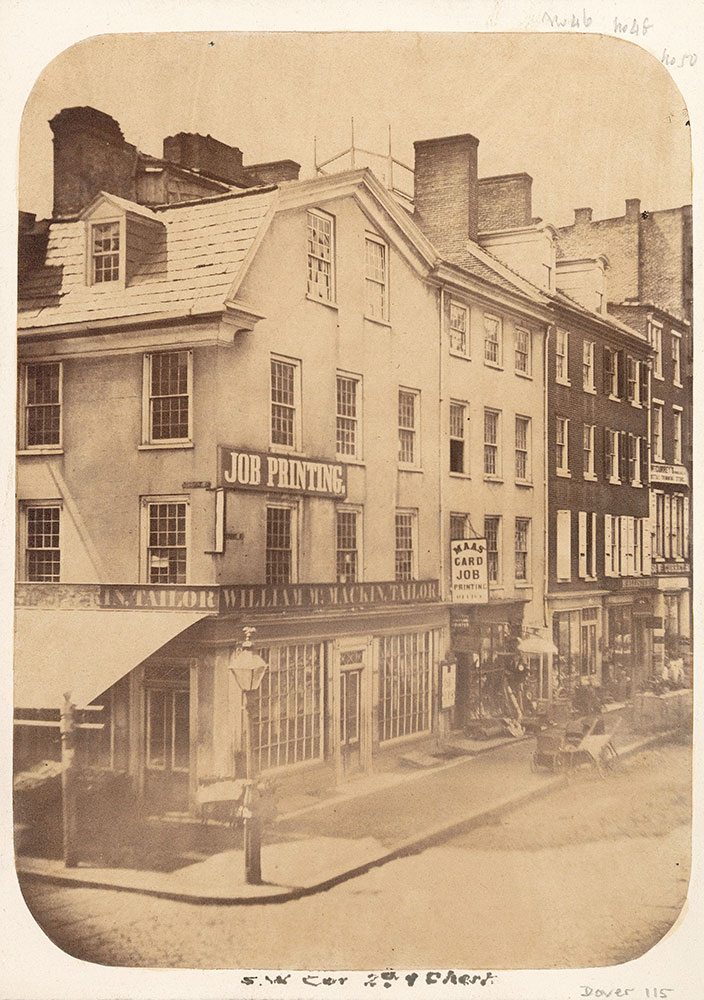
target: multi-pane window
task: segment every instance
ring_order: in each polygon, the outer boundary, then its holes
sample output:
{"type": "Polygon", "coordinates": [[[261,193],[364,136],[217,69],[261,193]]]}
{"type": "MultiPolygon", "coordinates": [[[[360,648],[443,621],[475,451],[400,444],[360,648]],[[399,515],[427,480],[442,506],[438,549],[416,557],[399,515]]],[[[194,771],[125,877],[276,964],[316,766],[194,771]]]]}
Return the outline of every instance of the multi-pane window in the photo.
{"type": "Polygon", "coordinates": [[[339,456],[359,458],[361,454],[361,438],[360,427],[361,405],[361,379],[352,376],[338,374],[336,384],[336,449],[339,456]]]}
{"type": "Polygon", "coordinates": [[[684,497],[680,494],[673,494],[671,502],[671,550],[673,558],[683,558],[685,553],[684,548],[684,497]]]}
{"type": "Polygon", "coordinates": [[[484,473],[488,476],[499,476],[501,471],[499,444],[500,426],[500,411],[485,409],[484,414],[484,473]]]}
{"type": "Polygon", "coordinates": [[[556,419],[556,468],[558,473],[569,473],[569,419],[558,416],[556,419]]]}
{"type": "Polygon", "coordinates": [[[367,236],[365,240],[365,296],[366,316],[385,321],[388,317],[388,287],[387,264],[387,245],[374,237],[367,236]]]}
{"type": "Polygon", "coordinates": [[[595,345],[593,341],[583,340],[583,391],[594,392],[595,388],[595,372],[594,367],[595,345]]]}
{"type": "Polygon", "coordinates": [[[147,511],[146,582],[157,584],[183,584],[187,582],[187,505],[186,501],[147,501],[147,511]]]}
{"type": "Polygon", "coordinates": [[[467,307],[457,303],[451,302],[450,307],[450,349],[452,353],[460,355],[464,357],[468,357],[470,353],[469,344],[469,311],[467,307]]]}
{"type": "Polygon", "coordinates": [[[529,375],[531,371],[531,337],[530,332],[521,328],[516,328],[515,335],[515,370],[523,374],[529,375]]]}
{"type": "Polygon", "coordinates": [[[651,414],[651,434],[653,458],[654,461],[663,461],[663,404],[653,402],[651,414]]]}
{"type": "Polygon", "coordinates": [[[300,369],[298,363],[278,358],[271,358],[270,365],[271,415],[271,441],[272,445],[296,448],[298,444],[298,402],[300,369]]]}
{"type": "Polygon", "coordinates": [[[515,577],[516,581],[525,582],[529,580],[529,549],[530,527],[530,519],[526,518],[516,518],[515,523],[515,577]]]}
{"type": "Polygon", "coordinates": [[[120,279],[120,221],[96,223],[91,226],[91,242],[92,280],[94,284],[116,281],[120,279]]]}
{"type": "Polygon", "coordinates": [[[681,355],[681,337],[679,333],[672,332],[672,352],[673,374],[673,383],[678,386],[682,384],[681,355]]]}
{"type": "Polygon", "coordinates": [[[558,328],[556,336],[556,380],[561,383],[565,384],[569,384],[568,369],[569,335],[567,331],[558,328]]]}
{"type": "Polygon", "coordinates": [[[666,499],[664,493],[659,492],[655,494],[655,519],[654,542],[654,554],[656,558],[664,558],[666,553],[665,501],[666,499]]]}
{"type": "Polygon", "coordinates": [[[654,350],[653,369],[653,373],[656,378],[663,378],[662,351],[662,327],[651,321],[648,325],[648,338],[650,345],[654,350]]]}
{"type": "Polygon", "coordinates": [[[397,511],[395,517],[395,580],[410,580],[415,578],[415,511],[397,511]]]}
{"type": "Polygon", "coordinates": [[[450,402],[450,471],[454,473],[467,473],[466,441],[466,430],[468,418],[467,413],[468,408],[466,404],[455,402],[450,402]]]}
{"type": "Polygon", "coordinates": [[[638,485],[641,481],[641,438],[632,434],[628,434],[628,478],[631,483],[638,485]]]}
{"type": "Polygon", "coordinates": [[[258,771],[319,759],[323,752],[323,669],[325,648],[323,643],[303,643],[259,648],[256,652],[269,664],[258,690],[252,692],[249,707],[252,720],[252,745],[258,771]]]}
{"type": "Polygon", "coordinates": [[[60,505],[41,504],[41,505],[28,505],[25,509],[26,544],[25,573],[28,582],[60,582],[60,505]]]}
{"type": "Polygon", "coordinates": [[[308,276],[307,289],[309,296],[329,302],[334,301],[334,242],[333,217],[317,211],[309,211],[307,215],[308,276]]]}
{"type": "Polygon", "coordinates": [[[595,474],[594,443],[595,437],[595,425],[587,424],[583,424],[583,474],[585,478],[594,478],[595,474]]]}
{"type": "Polygon", "coordinates": [[[295,565],[294,561],[295,537],[294,510],[291,506],[277,505],[267,506],[266,515],[266,551],[265,562],[266,584],[284,584],[294,582],[295,578],[295,565]]]}
{"type": "Polygon", "coordinates": [[[453,514],[450,515],[450,540],[457,540],[471,537],[470,532],[471,528],[469,514],[453,514]]]}
{"type": "Polygon", "coordinates": [[[501,323],[500,319],[489,315],[484,315],[484,341],[485,349],[484,353],[485,361],[494,365],[501,365],[501,323]]]}
{"type": "Polygon", "coordinates": [[[531,423],[530,418],[522,416],[516,416],[515,421],[515,477],[517,481],[527,482],[531,479],[530,456],[530,429],[531,423]]]}
{"type": "Polygon", "coordinates": [[[487,552],[487,561],[488,579],[490,583],[498,583],[500,580],[500,518],[496,516],[491,516],[484,519],[484,532],[486,540],[487,552]]]}
{"type": "Polygon", "coordinates": [[[640,362],[629,356],[627,359],[627,397],[630,402],[636,404],[640,404],[640,362]]]}
{"type": "Polygon", "coordinates": [[[22,446],[26,448],[59,447],[61,443],[62,366],[60,362],[27,364],[23,370],[23,392],[24,414],[22,441],[22,446]]]}
{"type": "Polygon", "coordinates": [[[673,407],[673,461],[678,464],[682,464],[682,410],[673,407]]]}
{"type": "Polygon", "coordinates": [[[418,422],[419,394],[416,390],[399,389],[398,398],[399,463],[407,465],[417,465],[419,460],[417,435],[418,429],[418,422]]]}
{"type": "Polygon", "coordinates": [[[604,391],[611,397],[618,398],[619,394],[619,356],[618,352],[606,347],[604,349],[604,391]]]}
{"type": "Polygon", "coordinates": [[[188,441],[191,435],[192,355],[191,351],[170,351],[151,354],[145,357],[145,371],[148,388],[148,427],[145,439],[149,442],[188,441]]]}
{"type": "Polygon", "coordinates": [[[358,511],[340,509],[336,513],[336,561],[337,581],[341,583],[350,583],[358,580],[359,568],[358,527],[358,511]]]}
{"type": "Polygon", "coordinates": [[[432,656],[433,634],[428,631],[385,636],[379,637],[379,740],[385,741],[429,730],[431,725],[432,656]]]}

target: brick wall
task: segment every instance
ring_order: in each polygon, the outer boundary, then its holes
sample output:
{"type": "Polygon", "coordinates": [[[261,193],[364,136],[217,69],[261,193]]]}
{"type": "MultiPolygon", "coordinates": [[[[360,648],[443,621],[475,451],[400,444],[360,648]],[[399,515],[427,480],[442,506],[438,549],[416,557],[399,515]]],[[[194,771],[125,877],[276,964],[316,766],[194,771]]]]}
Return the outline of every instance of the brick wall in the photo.
{"type": "Polygon", "coordinates": [[[481,178],[478,183],[478,223],[480,232],[488,232],[525,227],[532,222],[532,177],[525,173],[509,175],[481,178]]]}
{"type": "Polygon", "coordinates": [[[641,301],[652,303],[677,316],[686,318],[685,291],[685,249],[683,208],[676,208],[671,210],[651,212],[641,222],[642,257],[641,262],[641,301]]]}
{"type": "Polygon", "coordinates": [[[636,299],[639,295],[639,214],[631,210],[630,217],[591,221],[591,210],[580,209],[575,212],[575,223],[569,227],[563,227],[558,230],[559,235],[558,254],[561,259],[577,259],[585,257],[594,257],[603,254],[607,256],[609,263],[607,271],[608,295],[609,301],[619,302],[629,298],[636,299]]]}
{"type": "Polygon", "coordinates": [[[476,241],[478,230],[478,200],[477,155],[478,140],[473,135],[466,134],[415,142],[415,179],[414,188],[415,220],[439,251],[450,257],[465,244],[468,238],[476,241]]]}

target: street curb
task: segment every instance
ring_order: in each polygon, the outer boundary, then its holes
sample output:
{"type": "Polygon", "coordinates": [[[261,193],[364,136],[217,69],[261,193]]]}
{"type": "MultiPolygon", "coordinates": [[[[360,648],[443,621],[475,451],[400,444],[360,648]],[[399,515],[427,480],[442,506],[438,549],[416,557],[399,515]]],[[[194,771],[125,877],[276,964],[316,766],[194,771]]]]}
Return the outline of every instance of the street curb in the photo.
{"type": "MultiPolygon", "coordinates": [[[[454,836],[489,823],[512,810],[568,784],[567,775],[560,775],[548,780],[544,786],[499,802],[486,809],[463,817],[425,832],[419,836],[409,838],[390,850],[377,855],[358,865],[311,885],[298,887],[267,895],[237,896],[210,896],[108,883],[96,880],[79,879],[71,876],[21,870],[20,863],[16,864],[16,874],[26,881],[41,881],[58,886],[92,888],[135,893],[156,898],[199,905],[237,906],[282,903],[321,893],[394,860],[417,853],[454,836]]],[[[680,731],[670,730],[637,740],[619,752],[619,758],[625,758],[639,751],[669,740],[680,731]]]]}

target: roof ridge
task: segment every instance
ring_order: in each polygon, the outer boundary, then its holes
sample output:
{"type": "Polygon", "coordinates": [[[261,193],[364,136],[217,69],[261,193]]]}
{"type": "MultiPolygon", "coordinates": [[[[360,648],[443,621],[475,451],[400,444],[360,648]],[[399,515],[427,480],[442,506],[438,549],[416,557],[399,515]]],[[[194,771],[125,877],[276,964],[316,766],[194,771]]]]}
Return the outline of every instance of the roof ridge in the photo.
{"type": "Polygon", "coordinates": [[[278,189],[279,185],[275,184],[268,184],[245,189],[221,193],[216,195],[200,197],[177,202],[154,206],[152,210],[156,212],[161,212],[169,210],[189,207],[193,207],[200,204],[208,204],[220,201],[242,198],[256,194],[272,192],[278,189]]]}

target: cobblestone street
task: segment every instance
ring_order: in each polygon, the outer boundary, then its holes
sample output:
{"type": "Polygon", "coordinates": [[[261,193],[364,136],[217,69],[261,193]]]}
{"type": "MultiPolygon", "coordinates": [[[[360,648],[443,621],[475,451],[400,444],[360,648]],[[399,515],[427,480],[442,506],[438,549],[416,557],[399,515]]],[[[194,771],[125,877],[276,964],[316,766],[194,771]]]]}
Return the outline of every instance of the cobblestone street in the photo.
{"type": "Polygon", "coordinates": [[[71,955],[106,965],[147,967],[341,969],[404,968],[440,966],[474,968],[557,968],[616,964],[637,957],[659,940],[675,920],[686,896],[690,854],[690,746],[674,743],[645,750],[621,762],[618,772],[605,782],[592,772],[580,773],[572,783],[487,825],[411,857],[395,861],[316,896],[281,904],[227,907],[194,905],[105,890],[54,887],[29,880],[23,887],[30,908],[51,939],[71,955]]]}

